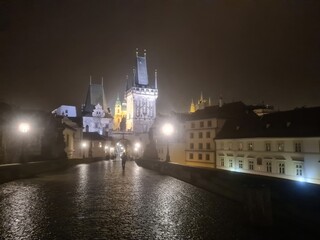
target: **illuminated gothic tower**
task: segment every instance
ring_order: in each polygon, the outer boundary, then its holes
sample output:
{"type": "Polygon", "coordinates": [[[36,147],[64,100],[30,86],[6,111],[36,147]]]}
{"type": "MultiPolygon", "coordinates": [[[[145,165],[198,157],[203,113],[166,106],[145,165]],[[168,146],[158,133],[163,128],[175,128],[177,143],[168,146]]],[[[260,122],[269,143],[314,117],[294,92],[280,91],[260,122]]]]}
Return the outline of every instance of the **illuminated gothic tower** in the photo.
{"type": "Polygon", "coordinates": [[[115,105],[114,116],[113,125],[113,129],[116,131],[124,131],[126,130],[125,126],[126,116],[126,103],[125,101],[121,102],[119,96],[118,94],[118,96],[115,105]]]}
{"type": "Polygon", "coordinates": [[[146,54],[146,49],[143,56],[139,56],[138,49],[136,52],[136,65],[133,71],[133,77],[130,82],[128,82],[126,93],[127,110],[126,123],[126,131],[132,131],[136,133],[148,132],[153,123],[156,116],[156,100],[158,96],[157,81],[157,73],[155,70],[155,78],[153,84],[149,81],[148,76],[146,54]]]}

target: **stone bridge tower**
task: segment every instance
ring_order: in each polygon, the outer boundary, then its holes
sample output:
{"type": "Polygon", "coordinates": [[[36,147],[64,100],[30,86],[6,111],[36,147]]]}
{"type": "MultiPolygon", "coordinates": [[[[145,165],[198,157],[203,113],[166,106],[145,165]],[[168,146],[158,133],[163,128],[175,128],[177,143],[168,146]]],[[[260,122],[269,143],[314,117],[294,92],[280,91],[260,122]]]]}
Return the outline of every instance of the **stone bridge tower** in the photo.
{"type": "Polygon", "coordinates": [[[140,57],[137,48],[136,55],[136,62],[135,67],[133,70],[133,77],[128,81],[126,93],[127,110],[126,123],[126,130],[131,131],[135,133],[139,133],[148,132],[154,121],[156,117],[156,100],[158,96],[157,81],[157,71],[155,71],[155,75],[153,83],[151,83],[148,74],[147,65],[146,50],[144,50],[144,55],[140,57]]]}

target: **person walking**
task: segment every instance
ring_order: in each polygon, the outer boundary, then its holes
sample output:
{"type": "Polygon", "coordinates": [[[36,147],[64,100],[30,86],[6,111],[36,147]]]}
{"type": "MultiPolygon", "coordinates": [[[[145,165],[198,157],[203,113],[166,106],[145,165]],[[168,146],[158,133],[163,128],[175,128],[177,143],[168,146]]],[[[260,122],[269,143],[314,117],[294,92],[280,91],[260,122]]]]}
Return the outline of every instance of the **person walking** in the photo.
{"type": "Polygon", "coordinates": [[[125,165],[127,160],[127,156],[125,152],[121,155],[122,165],[122,169],[125,170],[125,165]]]}

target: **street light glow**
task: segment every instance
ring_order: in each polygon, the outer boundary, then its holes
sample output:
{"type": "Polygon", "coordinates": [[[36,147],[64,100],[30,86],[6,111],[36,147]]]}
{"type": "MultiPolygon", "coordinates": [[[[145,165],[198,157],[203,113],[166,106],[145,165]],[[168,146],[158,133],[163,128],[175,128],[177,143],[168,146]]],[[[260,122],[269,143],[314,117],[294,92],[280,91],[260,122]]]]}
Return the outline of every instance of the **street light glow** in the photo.
{"type": "Polygon", "coordinates": [[[166,135],[169,136],[173,133],[174,129],[173,130],[173,125],[169,123],[165,123],[167,124],[164,124],[162,128],[162,132],[166,135]]]}
{"type": "Polygon", "coordinates": [[[136,148],[134,149],[139,149],[141,147],[141,143],[140,142],[136,142],[134,146],[136,148]]]}
{"type": "Polygon", "coordinates": [[[81,146],[84,148],[88,145],[87,144],[86,142],[83,142],[81,146]]]}
{"type": "Polygon", "coordinates": [[[23,122],[19,124],[19,131],[22,133],[26,133],[30,131],[30,127],[29,123],[23,122]]]}

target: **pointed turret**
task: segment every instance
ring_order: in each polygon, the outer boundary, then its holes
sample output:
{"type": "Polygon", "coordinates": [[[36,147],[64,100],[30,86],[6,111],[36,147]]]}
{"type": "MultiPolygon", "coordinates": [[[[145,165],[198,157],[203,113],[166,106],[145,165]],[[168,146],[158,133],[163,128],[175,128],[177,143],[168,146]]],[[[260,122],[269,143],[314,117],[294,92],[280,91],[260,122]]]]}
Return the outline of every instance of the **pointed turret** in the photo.
{"type": "Polygon", "coordinates": [[[222,107],[223,106],[223,102],[222,95],[220,95],[219,100],[219,107],[222,107]]]}
{"type": "Polygon", "coordinates": [[[90,78],[90,82],[86,98],[85,105],[83,109],[83,115],[91,115],[97,104],[100,104],[105,112],[109,112],[106,110],[108,109],[105,97],[105,94],[103,85],[99,84],[94,84],[93,85],[91,75],[90,78]]]}
{"type": "Polygon", "coordinates": [[[157,69],[155,69],[155,89],[157,89],[157,69]]]}
{"type": "Polygon", "coordinates": [[[192,100],[190,107],[189,113],[192,113],[196,111],[195,105],[193,99],[192,100]]]}
{"type": "Polygon", "coordinates": [[[126,77],[126,92],[129,88],[129,78],[127,74],[126,77]]]}

